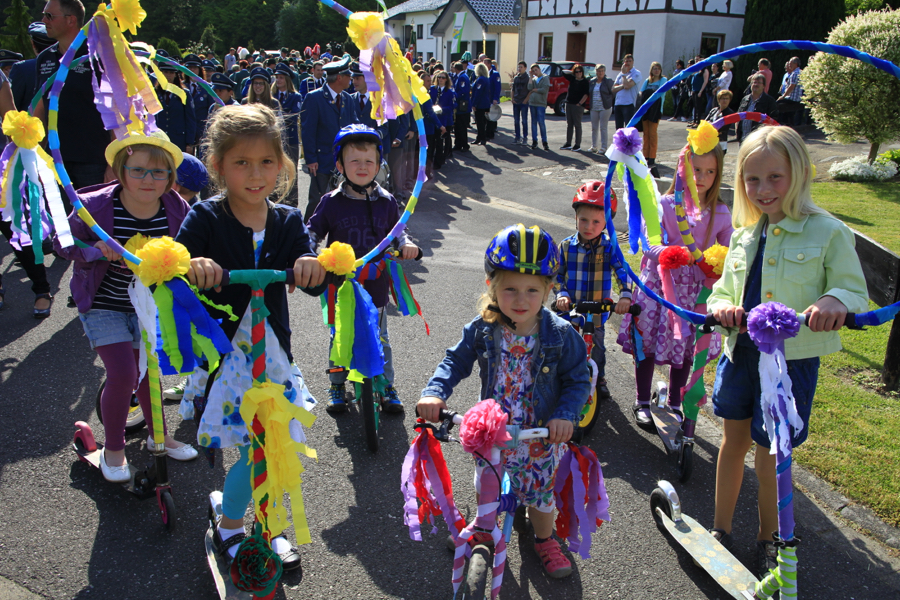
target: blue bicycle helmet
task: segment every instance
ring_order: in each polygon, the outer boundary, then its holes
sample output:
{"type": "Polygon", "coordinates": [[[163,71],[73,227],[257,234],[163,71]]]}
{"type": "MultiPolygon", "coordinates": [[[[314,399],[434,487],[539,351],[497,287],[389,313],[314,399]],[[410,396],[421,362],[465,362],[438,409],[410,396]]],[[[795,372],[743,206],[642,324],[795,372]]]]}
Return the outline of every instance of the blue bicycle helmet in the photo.
{"type": "Polygon", "coordinates": [[[560,265],[560,257],[559,250],[550,235],[537,226],[527,227],[520,223],[503,229],[491,241],[486,251],[484,264],[487,275],[492,278],[496,271],[501,270],[544,276],[555,276],[560,265]]]}
{"type": "Polygon", "coordinates": [[[184,153],[184,160],[178,168],[176,180],[179,185],[193,192],[200,192],[208,185],[209,179],[207,170],[203,163],[199,159],[192,155],[184,153]]]}
{"type": "Polygon", "coordinates": [[[379,167],[382,160],[382,142],[380,134],[375,130],[363,124],[355,123],[344,127],[339,131],[334,140],[333,147],[334,159],[336,163],[340,160],[343,146],[350,142],[360,141],[371,142],[377,144],[378,160],[379,167]]]}

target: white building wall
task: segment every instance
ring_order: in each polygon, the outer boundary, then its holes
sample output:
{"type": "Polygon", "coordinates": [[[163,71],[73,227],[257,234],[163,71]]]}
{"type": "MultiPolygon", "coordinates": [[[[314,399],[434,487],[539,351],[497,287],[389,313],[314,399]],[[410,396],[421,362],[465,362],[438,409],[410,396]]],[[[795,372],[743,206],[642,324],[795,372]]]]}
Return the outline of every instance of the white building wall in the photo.
{"type": "MultiPolygon", "coordinates": [[[[423,36],[416,41],[416,52],[427,59],[429,52],[440,60],[442,55],[439,44],[441,39],[431,34],[431,29],[437,20],[437,16],[431,11],[424,11],[420,12],[415,12],[405,13],[406,17],[404,21],[393,19],[388,22],[389,27],[387,31],[398,41],[402,41],[403,37],[404,25],[412,25],[413,31],[417,31],[419,25],[423,25],[423,36]]],[[[405,54],[406,48],[402,48],[405,54]]]]}
{"type": "Polygon", "coordinates": [[[743,27],[743,19],[723,16],[702,16],[674,13],[670,13],[666,24],[664,56],[666,61],[663,65],[665,74],[671,73],[675,67],[675,60],[682,58],[687,65],[687,59],[694,57],[700,47],[701,35],[707,33],[724,34],[724,50],[740,46],[743,27]]]}

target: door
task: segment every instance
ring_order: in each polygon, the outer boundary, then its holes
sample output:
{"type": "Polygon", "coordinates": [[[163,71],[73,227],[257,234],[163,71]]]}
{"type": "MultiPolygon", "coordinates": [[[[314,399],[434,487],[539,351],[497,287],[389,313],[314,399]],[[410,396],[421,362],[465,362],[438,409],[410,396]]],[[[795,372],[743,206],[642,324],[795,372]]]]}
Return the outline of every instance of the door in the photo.
{"type": "Polygon", "coordinates": [[[567,49],[566,51],[565,60],[570,61],[582,62],[585,60],[586,44],[586,38],[587,34],[584,32],[571,32],[567,34],[567,49]]]}

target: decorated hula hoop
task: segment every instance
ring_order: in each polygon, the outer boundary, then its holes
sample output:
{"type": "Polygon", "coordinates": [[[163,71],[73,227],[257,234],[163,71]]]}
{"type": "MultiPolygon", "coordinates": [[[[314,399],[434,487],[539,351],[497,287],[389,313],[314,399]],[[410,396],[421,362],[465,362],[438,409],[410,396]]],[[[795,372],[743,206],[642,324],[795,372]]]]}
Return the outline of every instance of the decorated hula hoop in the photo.
{"type": "MultiPolygon", "coordinates": [[[[887,60],[881,59],[851,47],[819,42],[787,40],[750,44],[733,48],[712,56],[687,68],[661,86],[640,106],[626,126],[631,127],[638,123],[653,103],[661,99],[663,95],[681,81],[705,68],[713,63],[747,54],[784,49],[792,49],[835,54],[867,63],[900,79],[900,67],[887,60]]],[[[613,174],[616,172],[617,160],[610,160],[606,180],[605,203],[606,218],[614,253],[621,260],[628,275],[635,283],[650,299],[659,303],[679,316],[696,325],[704,324],[706,316],[678,306],[662,298],[644,285],[625,260],[617,239],[610,206],[613,174]]],[[[868,324],[881,324],[897,315],[899,303],[878,310],[856,315],[868,324]]],[[[719,127],[744,119],[757,120],[758,113],[737,113],[715,122],[719,127]]],[[[625,183],[629,194],[636,194],[630,175],[626,171],[625,183]]]]}

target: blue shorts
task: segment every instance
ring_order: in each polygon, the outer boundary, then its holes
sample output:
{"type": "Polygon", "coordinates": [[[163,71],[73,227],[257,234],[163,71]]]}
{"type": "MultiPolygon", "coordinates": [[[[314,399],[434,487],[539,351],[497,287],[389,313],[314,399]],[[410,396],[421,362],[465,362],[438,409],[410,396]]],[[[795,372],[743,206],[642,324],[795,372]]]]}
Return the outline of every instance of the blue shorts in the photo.
{"type": "MultiPolygon", "coordinates": [[[[764,421],[760,402],[761,392],[759,373],[759,351],[745,346],[736,345],[733,355],[733,361],[723,354],[718,365],[712,400],[715,414],[723,419],[736,420],[752,419],[751,426],[751,435],[754,442],[765,448],[770,448],[769,436],[763,427],[764,421]]],[[[804,423],[803,429],[798,432],[792,429],[792,443],[794,448],[800,445],[808,438],[810,416],[816,387],[820,358],[812,358],[787,361],[788,373],[791,380],[793,393],[797,410],[804,423]]]]}
{"type": "Polygon", "coordinates": [[[85,313],[79,313],[79,317],[92,349],[103,346],[125,342],[132,342],[133,348],[138,349],[142,339],[138,319],[136,313],[130,312],[129,313],[99,309],[92,309],[85,313]]]}

